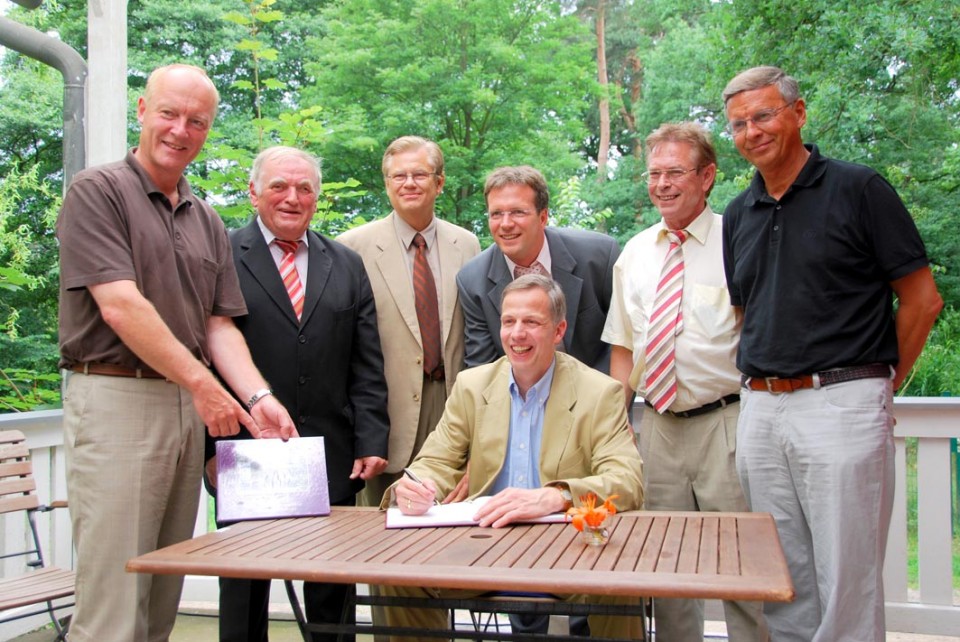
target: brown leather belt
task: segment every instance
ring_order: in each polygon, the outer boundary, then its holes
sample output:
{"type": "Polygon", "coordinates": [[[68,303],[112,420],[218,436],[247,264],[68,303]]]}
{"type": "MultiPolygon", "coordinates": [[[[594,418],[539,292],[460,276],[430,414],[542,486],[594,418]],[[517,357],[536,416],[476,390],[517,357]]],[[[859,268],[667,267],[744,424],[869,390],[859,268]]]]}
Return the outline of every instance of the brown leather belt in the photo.
{"type": "Polygon", "coordinates": [[[741,378],[742,386],[757,391],[764,391],[776,394],[787,393],[802,389],[818,388],[838,383],[869,378],[891,378],[891,368],[888,364],[875,363],[828,370],[808,375],[800,375],[793,377],[749,377],[744,374],[741,378]]]}
{"type": "Polygon", "coordinates": [[[145,368],[133,369],[114,364],[100,363],[87,363],[83,364],[77,364],[69,367],[71,371],[87,374],[135,378],[158,379],[165,379],[165,376],[151,369],[145,368]]]}

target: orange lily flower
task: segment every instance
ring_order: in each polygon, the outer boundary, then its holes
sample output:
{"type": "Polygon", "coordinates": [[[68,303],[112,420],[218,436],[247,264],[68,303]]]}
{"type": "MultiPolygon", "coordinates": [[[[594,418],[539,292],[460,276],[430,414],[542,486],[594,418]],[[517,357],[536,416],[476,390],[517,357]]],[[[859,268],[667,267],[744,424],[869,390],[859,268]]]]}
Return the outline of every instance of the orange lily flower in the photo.
{"type": "Polygon", "coordinates": [[[619,495],[612,495],[605,500],[601,506],[596,506],[598,498],[593,492],[580,496],[581,506],[575,507],[571,507],[566,513],[572,517],[572,524],[577,530],[582,532],[585,526],[592,528],[597,528],[601,525],[608,515],[612,515],[616,513],[616,508],[613,502],[619,495]]]}

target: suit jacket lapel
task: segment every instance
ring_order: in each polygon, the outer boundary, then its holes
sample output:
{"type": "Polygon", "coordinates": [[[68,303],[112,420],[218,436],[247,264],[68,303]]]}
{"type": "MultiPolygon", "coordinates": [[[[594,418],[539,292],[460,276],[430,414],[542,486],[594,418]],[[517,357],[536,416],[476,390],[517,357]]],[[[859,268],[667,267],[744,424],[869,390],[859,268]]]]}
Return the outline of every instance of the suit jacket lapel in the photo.
{"type": "Polygon", "coordinates": [[[556,354],[557,362],[551,392],[545,408],[540,457],[541,483],[560,477],[559,465],[562,456],[572,435],[574,416],[572,410],[576,404],[577,392],[573,382],[570,364],[566,355],[556,354]]]}
{"type": "Polygon", "coordinates": [[[552,278],[560,285],[565,295],[567,309],[566,313],[567,327],[563,341],[566,351],[570,352],[571,340],[575,335],[582,284],[582,278],[573,273],[577,265],[576,260],[567,248],[559,233],[549,227],[545,229],[550,249],[552,278]]]}
{"type": "Polygon", "coordinates": [[[441,221],[437,219],[436,236],[436,249],[439,253],[441,276],[442,306],[441,310],[443,334],[443,345],[446,347],[453,323],[453,317],[458,304],[458,291],[455,277],[463,263],[460,249],[455,239],[448,236],[447,231],[441,221]]]}
{"type": "Polygon", "coordinates": [[[252,223],[240,231],[241,262],[253,278],[270,297],[287,318],[295,325],[299,325],[294,312],[290,299],[284,286],[276,264],[257,223],[255,218],[252,223]]]}
{"type": "Polygon", "coordinates": [[[308,247],[308,263],[307,288],[305,293],[304,306],[302,314],[301,325],[306,324],[321,298],[326,285],[329,279],[332,268],[332,260],[326,253],[323,241],[319,235],[308,231],[309,242],[308,247]]]}
{"type": "Polygon", "coordinates": [[[487,277],[490,282],[490,288],[487,292],[486,295],[490,303],[496,311],[498,316],[501,312],[500,302],[503,290],[512,280],[512,276],[507,265],[502,251],[496,246],[492,246],[490,254],[490,262],[487,277]]]}
{"type": "Polygon", "coordinates": [[[511,400],[509,390],[509,361],[503,358],[491,382],[482,393],[484,404],[481,409],[482,415],[477,417],[477,433],[482,438],[474,440],[474,447],[480,452],[470,452],[471,466],[478,464],[476,479],[486,479],[487,482],[478,494],[483,495],[487,493],[505,464],[507,452],[511,409],[511,400]]]}
{"type": "Polygon", "coordinates": [[[406,261],[404,250],[399,243],[392,218],[397,214],[392,213],[385,218],[380,226],[375,243],[381,254],[376,258],[376,263],[398,309],[412,334],[422,346],[416,312],[412,281],[406,261]]]}

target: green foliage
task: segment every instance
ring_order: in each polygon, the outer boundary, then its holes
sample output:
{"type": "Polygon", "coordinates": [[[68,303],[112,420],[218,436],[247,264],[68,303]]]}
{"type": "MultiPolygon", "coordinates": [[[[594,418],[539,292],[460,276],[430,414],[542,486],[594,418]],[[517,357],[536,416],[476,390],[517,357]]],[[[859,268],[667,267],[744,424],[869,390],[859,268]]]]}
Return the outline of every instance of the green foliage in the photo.
{"type": "Polygon", "coordinates": [[[12,165],[5,176],[0,179],[0,294],[0,411],[23,410],[57,401],[59,374],[38,374],[56,372],[55,310],[56,282],[51,259],[43,253],[50,246],[49,239],[59,199],[38,177],[40,165],[35,165],[22,173],[17,165],[12,165]],[[45,305],[35,303],[41,294],[54,297],[53,316],[44,315],[45,305]],[[32,221],[31,201],[41,197],[47,204],[36,221],[32,221]],[[41,231],[40,235],[35,233],[36,225],[41,231]]]}
{"type": "Polygon", "coordinates": [[[903,396],[940,396],[945,395],[960,396],[960,309],[947,308],[942,312],[933,329],[926,345],[911,374],[901,387],[899,394],[903,396]]]}
{"type": "Polygon", "coordinates": [[[324,148],[330,171],[358,178],[368,195],[356,203],[353,212],[369,218],[389,211],[380,170],[382,151],[393,138],[412,133],[436,140],[445,152],[447,183],[437,206],[442,216],[482,234],[484,225],[481,187],[486,173],[498,165],[530,163],[540,168],[551,181],[572,176],[582,164],[570,143],[587,135],[581,115],[591,103],[597,85],[592,79],[589,33],[575,17],[562,15],[558,5],[530,0],[425,0],[415,3],[392,0],[355,0],[332,3],[320,12],[325,28],[307,41],[306,68],[315,79],[302,93],[304,103],[324,105],[330,134],[324,148]]]}
{"type": "MultiPolygon", "coordinates": [[[[203,154],[189,169],[191,182],[233,227],[251,216],[246,186],[251,161],[260,148],[279,143],[297,145],[324,157],[325,184],[315,228],[330,235],[389,211],[380,170],[383,149],[396,136],[415,133],[438,141],[446,154],[447,184],[437,206],[442,216],[486,236],[481,188],[486,173],[500,165],[532,164],[544,172],[553,188],[552,223],[603,230],[622,242],[660,218],[646,195],[642,141],[661,122],[694,119],[712,131],[719,158],[719,175],[709,203],[720,212],[753,176],[725,131],[721,89],[737,72],[756,64],[777,64],[799,79],[809,112],[804,137],[828,155],[873,166],[892,182],[911,211],[926,242],[935,277],[947,305],[908,386],[906,394],[937,394],[960,389],[956,343],[960,297],[960,78],[960,4],[934,1],[766,0],[604,0],[612,146],[602,182],[596,176],[599,129],[594,26],[599,0],[484,0],[425,0],[415,3],[392,0],[216,0],[187,4],[163,0],[128,0],[130,143],[138,138],[133,109],[150,69],[176,60],[205,66],[221,93],[221,110],[203,154]]],[[[7,369],[55,371],[57,256],[51,220],[62,185],[61,117],[62,81],[57,71],[8,50],[0,63],[0,175],[3,204],[0,245],[0,363],[7,369]]],[[[30,12],[16,7],[7,15],[57,37],[85,54],[87,4],[60,1],[30,12]]]]}

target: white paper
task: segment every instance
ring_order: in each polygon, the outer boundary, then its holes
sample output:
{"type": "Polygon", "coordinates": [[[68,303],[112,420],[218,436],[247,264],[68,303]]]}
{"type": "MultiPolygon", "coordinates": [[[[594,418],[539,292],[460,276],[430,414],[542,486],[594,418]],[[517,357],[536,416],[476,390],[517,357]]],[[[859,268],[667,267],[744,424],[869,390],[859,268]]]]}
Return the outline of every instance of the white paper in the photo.
{"type": "MultiPolygon", "coordinates": [[[[455,526],[475,526],[478,522],[473,519],[480,506],[491,497],[485,496],[466,501],[432,506],[425,514],[415,516],[403,514],[397,506],[388,508],[386,518],[386,528],[390,529],[399,528],[421,528],[455,526]]],[[[524,520],[520,523],[564,523],[570,521],[564,513],[555,513],[544,516],[524,520]]]]}

